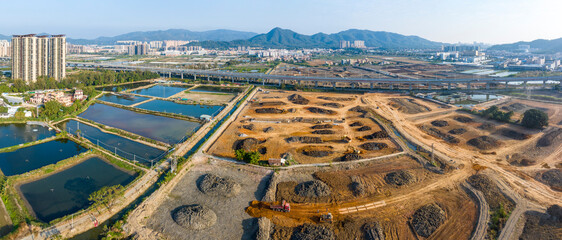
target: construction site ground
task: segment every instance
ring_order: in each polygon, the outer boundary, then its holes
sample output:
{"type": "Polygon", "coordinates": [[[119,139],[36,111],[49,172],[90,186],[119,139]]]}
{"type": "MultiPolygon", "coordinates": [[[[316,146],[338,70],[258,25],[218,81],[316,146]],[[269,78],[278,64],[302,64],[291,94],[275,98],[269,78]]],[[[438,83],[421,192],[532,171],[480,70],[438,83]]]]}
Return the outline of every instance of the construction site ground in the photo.
{"type": "Polygon", "coordinates": [[[252,99],[252,103],[247,105],[236,120],[232,122],[210,149],[210,153],[217,156],[231,158],[235,158],[235,150],[242,140],[250,138],[256,139],[257,143],[246,150],[256,150],[262,152],[262,160],[281,157],[286,153],[290,153],[296,162],[304,164],[311,163],[323,163],[341,161],[344,155],[350,153],[358,153],[361,158],[371,158],[390,154],[398,151],[398,147],[390,138],[365,139],[364,137],[383,130],[376,122],[369,118],[363,117],[363,113],[350,111],[353,107],[364,106],[359,96],[355,94],[323,93],[283,91],[271,91],[260,92],[252,99]],[[385,143],[388,147],[378,150],[367,150],[359,146],[368,142],[385,143]],[[309,102],[305,104],[296,104],[290,101],[289,97],[296,94],[301,96],[309,102]],[[304,141],[292,141],[288,138],[304,138],[310,137],[322,139],[317,143],[308,143],[304,141]],[[317,152],[327,152],[323,155],[313,155],[317,152]],[[256,112],[265,109],[266,113],[256,112]]]}

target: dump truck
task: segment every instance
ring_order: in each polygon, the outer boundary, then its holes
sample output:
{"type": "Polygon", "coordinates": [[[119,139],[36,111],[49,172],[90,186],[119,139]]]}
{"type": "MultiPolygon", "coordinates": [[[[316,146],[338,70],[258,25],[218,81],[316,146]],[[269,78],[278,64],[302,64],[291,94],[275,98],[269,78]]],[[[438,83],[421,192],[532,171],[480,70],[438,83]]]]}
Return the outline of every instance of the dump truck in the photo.
{"type": "Polygon", "coordinates": [[[288,212],[290,212],[290,204],[289,204],[284,199],[280,205],[276,205],[274,204],[270,205],[270,208],[275,211],[288,212]]]}

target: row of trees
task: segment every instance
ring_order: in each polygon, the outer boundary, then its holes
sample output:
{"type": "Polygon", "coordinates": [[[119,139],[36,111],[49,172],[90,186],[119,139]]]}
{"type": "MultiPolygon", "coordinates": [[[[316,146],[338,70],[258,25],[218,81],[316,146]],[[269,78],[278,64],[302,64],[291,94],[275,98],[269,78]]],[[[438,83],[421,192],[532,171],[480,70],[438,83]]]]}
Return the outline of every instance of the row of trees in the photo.
{"type": "Polygon", "coordinates": [[[493,106],[483,111],[482,114],[485,117],[499,121],[504,122],[510,122],[512,117],[514,114],[514,112],[512,111],[504,112],[500,110],[499,109],[497,106],[493,106]]]}
{"type": "MultiPolygon", "coordinates": [[[[520,124],[528,128],[535,128],[539,129],[548,126],[549,117],[546,113],[540,110],[536,109],[530,109],[525,111],[522,118],[520,124]]],[[[499,121],[509,123],[514,113],[513,111],[505,112],[501,111],[497,106],[492,106],[481,113],[482,116],[499,121]]]]}
{"type": "Polygon", "coordinates": [[[239,149],[235,151],[236,159],[240,161],[243,161],[248,163],[258,165],[261,158],[261,154],[259,152],[255,151],[247,151],[243,149],[239,149]]]}

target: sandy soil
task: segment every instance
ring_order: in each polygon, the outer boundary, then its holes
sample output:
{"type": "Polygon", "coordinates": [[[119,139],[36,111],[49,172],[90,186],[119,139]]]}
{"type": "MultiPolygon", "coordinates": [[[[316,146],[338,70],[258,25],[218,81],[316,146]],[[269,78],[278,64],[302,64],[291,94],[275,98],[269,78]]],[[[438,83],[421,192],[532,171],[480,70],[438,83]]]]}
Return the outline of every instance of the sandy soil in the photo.
{"type": "Polygon", "coordinates": [[[515,99],[512,98],[511,100],[502,104],[498,105],[499,108],[503,110],[513,110],[515,114],[511,119],[521,119],[525,111],[532,108],[536,108],[545,111],[549,116],[549,125],[558,125],[562,126],[562,105],[560,104],[547,103],[529,100],[515,99]],[[513,109],[509,108],[510,104],[512,106],[522,105],[524,108],[519,108],[513,109]],[[502,109],[502,107],[507,107],[507,109],[502,109]]]}
{"type": "Polygon", "coordinates": [[[224,93],[211,93],[195,92],[191,92],[187,93],[184,91],[180,93],[173,96],[174,98],[178,98],[182,99],[185,98],[192,102],[204,104],[209,105],[218,105],[225,104],[229,103],[232,99],[236,97],[236,94],[224,93]]]}

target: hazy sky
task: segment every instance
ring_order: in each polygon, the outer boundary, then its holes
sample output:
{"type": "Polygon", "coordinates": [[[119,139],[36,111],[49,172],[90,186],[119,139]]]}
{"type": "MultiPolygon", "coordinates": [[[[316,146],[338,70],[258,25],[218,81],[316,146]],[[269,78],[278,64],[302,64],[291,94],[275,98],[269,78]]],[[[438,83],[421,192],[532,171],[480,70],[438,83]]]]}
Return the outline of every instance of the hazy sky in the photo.
{"type": "Polygon", "coordinates": [[[5,35],[46,32],[53,34],[63,33],[72,38],[94,38],[100,36],[112,36],[133,31],[160,30],[179,28],[198,31],[217,29],[229,29],[264,33],[275,27],[287,28],[303,34],[311,34],[319,32],[332,33],[352,28],[394,32],[406,35],[417,35],[431,40],[451,43],[460,42],[472,42],[501,43],[542,38],[551,39],[562,37],[562,1],[558,0],[200,0],[196,1],[186,0],[37,0],[2,0],[0,6],[0,33],[5,35]]]}

